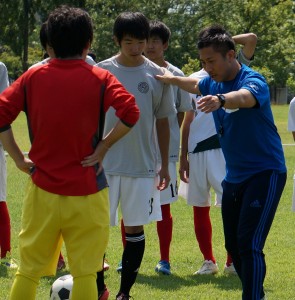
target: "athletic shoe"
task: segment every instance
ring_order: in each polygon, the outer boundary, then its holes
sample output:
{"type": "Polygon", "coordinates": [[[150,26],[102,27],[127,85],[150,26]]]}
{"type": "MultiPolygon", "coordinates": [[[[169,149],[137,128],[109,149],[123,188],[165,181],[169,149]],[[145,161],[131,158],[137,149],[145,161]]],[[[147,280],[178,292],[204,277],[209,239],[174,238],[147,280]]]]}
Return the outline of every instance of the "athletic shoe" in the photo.
{"type": "Polygon", "coordinates": [[[1,266],[5,266],[7,268],[14,269],[18,268],[18,266],[15,260],[12,258],[10,253],[8,252],[6,256],[7,257],[1,258],[0,263],[1,266]]]}
{"type": "Polygon", "coordinates": [[[210,260],[205,260],[202,266],[199,270],[194,273],[194,275],[201,275],[214,274],[218,273],[218,268],[217,264],[214,263],[210,260]]]}
{"type": "Polygon", "coordinates": [[[118,273],[121,273],[122,271],[122,261],[120,261],[116,270],[117,270],[118,273]]]}
{"type": "Polygon", "coordinates": [[[104,261],[103,270],[105,271],[109,270],[109,264],[104,261]]]}
{"type": "Polygon", "coordinates": [[[127,295],[121,292],[122,293],[117,294],[116,299],[117,300],[127,300],[131,299],[131,296],[129,295],[127,295]]]}
{"type": "Polygon", "coordinates": [[[164,260],[160,260],[157,265],[155,269],[156,272],[161,273],[165,275],[171,275],[170,267],[170,263],[169,262],[164,260]]]}
{"type": "Polygon", "coordinates": [[[60,271],[66,268],[66,266],[65,262],[63,258],[59,258],[57,265],[57,271],[60,271]]]}
{"type": "Polygon", "coordinates": [[[237,275],[237,273],[233,264],[234,263],[230,263],[229,267],[227,264],[225,264],[224,269],[224,273],[230,275],[237,275]]]}
{"type": "Polygon", "coordinates": [[[109,292],[106,286],[103,288],[105,289],[99,292],[98,293],[98,300],[108,300],[109,296],[109,292]]]}

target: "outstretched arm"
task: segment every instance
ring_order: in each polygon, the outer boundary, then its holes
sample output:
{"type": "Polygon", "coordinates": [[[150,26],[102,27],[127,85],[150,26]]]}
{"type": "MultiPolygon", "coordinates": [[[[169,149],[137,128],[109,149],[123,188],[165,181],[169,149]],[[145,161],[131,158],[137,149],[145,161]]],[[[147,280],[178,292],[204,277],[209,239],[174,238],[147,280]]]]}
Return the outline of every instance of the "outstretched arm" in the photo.
{"type": "Polygon", "coordinates": [[[198,86],[199,80],[199,79],[189,77],[179,76],[175,76],[165,68],[161,68],[164,72],[164,74],[162,75],[156,75],[155,78],[167,84],[170,84],[178,86],[181,89],[193,94],[200,94],[198,86]]]}
{"type": "MultiPolygon", "coordinates": [[[[223,107],[227,109],[247,108],[251,108],[255,106],[257,102],[256,100],[250,91],[246,89],[241,89],[237,91],[228,92],[230,93],[223,94],[225,97],[225,103],[223,107]]],[[[209,113],[218,109],[221,107],[221,103],[216,95],[207,95],[198,100],[197,103],[197,108],[201,110],[202,112],[209,113]]]]}
{"type": "Polygon", "coordinates": [[[253,33],[244,33],[246,34],[242,34],[236,35],[232,37],[235,43],[243,46],[242,50],[245,57],[250,60],[254,54],[257,42],[257,36],[253,33]]]}

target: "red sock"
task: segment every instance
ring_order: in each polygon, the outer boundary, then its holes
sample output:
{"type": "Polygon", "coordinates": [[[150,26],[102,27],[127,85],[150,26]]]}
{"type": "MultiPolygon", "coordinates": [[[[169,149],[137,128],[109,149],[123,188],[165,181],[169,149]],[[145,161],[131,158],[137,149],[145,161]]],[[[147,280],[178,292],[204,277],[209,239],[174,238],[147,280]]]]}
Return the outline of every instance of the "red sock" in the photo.
{"type": "Polygon", "coordinates": [[[10,241],[11,230],[10,223],[10,219],[8,210],[7,205],[5,201],[1,201],[0,204],[0,242],[1,254],[1,258],[7,257],[6,256],[7,252],[10,252],[11,248],[10,241]]]}
{"type": "Polygon", "coordinates": [[[172,236],[173,220],[172,216],[170,212],[170,204],[166,204],[161,206],[162,214],[162,221],[158,221],[157,224],[157,230],[159,239],[160,249],[161,260],[169,261],[170,243],[171,245],[172,236]]]}
{"type": "Polygon", "coordinates": [[[210,211],[210,207],[198,207],[194,206],[193,208],[194,216],[194,225],[195,233],[197,240],[199,244],[199,247],[203,255],[205,260],[210,260],[216,263],[216,261],[213,255],[212,242],[212,229],[209,212],[210,211]]]}
{"type": "Polygon", "coordinates": [[[229,253],[227,253],[227,257],[226,266],[229,266],[233,263],[232,258],[229,253]]]}
{"type": "Polygon", "coordinates": [[[121,219],[121,235],[123,246],[124,250],[126,246],[126,235],[124,223],[123,219],[121,219]]]}

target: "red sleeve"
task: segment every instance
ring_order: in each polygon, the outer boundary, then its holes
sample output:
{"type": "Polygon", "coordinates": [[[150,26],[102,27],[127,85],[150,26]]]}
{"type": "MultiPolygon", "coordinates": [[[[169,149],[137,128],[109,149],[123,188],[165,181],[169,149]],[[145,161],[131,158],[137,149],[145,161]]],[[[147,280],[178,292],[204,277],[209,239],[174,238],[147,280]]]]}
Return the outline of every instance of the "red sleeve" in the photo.
{"type": "Polygon", "coordinates": [[[21,111],[24,110],[25,104],[25,83],[24,85],[26,75],[24,74],[16,80],[13,84],[3,91],[0,95],[0,130],[10,125],[16,118],[21,111]]]}
{"type": "Polygon", "coordinates": [[[128,126],[132,127],[136,123],[139,118],[140,112],[135,100],[134,96],[127,91],[122,84],[118,81],[116,77],[109,72],[107,72],[106,84],[105,95],[104,99],[105,99],[104,109],[107,111],[111,105],[115,109],[116,115],[122,122],[128,126]]]}

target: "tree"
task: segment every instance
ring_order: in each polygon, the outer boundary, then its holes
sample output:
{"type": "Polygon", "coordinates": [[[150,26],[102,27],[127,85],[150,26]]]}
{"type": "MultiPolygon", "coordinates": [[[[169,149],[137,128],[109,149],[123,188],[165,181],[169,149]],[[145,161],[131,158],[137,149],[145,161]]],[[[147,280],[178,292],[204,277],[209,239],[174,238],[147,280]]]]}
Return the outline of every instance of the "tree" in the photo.
{"type": "Polygon", "coordinates": [[[246,1],[242,0],[228,1],[211,0],[211,1],[200,0],[198,3],[198,21],[200,26],[196,32],[202,27],[213,23],[217,20],[233,35],[241,33],[252,32],[256,33],[258,37],[258,42],[255,54],[255,59],[251,66],[263,74],[266,78],[269,84],[275,87],[285,87],[287,82],[291,81],[290,77],[294,77],[295,34],[294,17],[294,6],[292,1],[284,0],[274,0],[246,1]]]}
{"type": "Polygon", "coordinates": [[[13,1],[0,1],[0,59],[3,59],[3,53],[6,52],[6,59],[11,53],[22,62],[22,71],[26,70],[28,64],[35,60],[40,60],[37,49],[41,49],[38,34],[41,23],[45,21],[50,11],[55,7],[61,4],[67,4],[81,7],[87,10],[93,19],[94,27],[94,37],[92,49],[97,56],[97,60],[102,60],[115,54],[118,50],[113,41],[112,32],[113,23],[118,14],[124,11],[141,11],[150,19],[159,19],[166,23],[172,31],[170,46],[166,54],[167,60],[181,68],[186,64],[194,62],[198,69],[197,59],[198,55],[196,43],[198,33],[203,27],[213,23],[220,23],[233,35],[246,32],[255,32],[259,38],[254,62],[251,66],[261,72],[266,77],[269,84],[279,87],[285,86],[287,82],[294,82],[295,67],[294,62],[295,36],[294,15],[295,7],[292,0],[230,0],[226,1],[214,0],[199,0],[195,1],[181,0],[163,0],[159,1],[141,0],[111,0],[53,0],[49,1],[41,0],[13,0],[13,1]]]}

